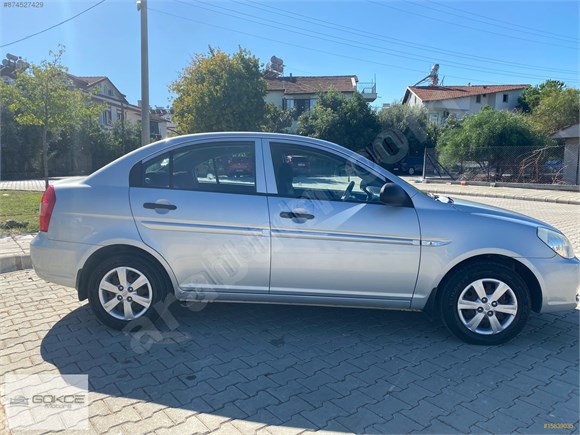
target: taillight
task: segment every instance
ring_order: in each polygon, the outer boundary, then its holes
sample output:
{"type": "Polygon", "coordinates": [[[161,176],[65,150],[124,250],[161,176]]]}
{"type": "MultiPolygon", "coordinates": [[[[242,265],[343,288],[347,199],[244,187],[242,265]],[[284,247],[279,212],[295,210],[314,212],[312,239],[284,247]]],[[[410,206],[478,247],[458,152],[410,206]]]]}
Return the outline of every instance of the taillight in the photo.
{"type": "Polygon", "coordinates": [[[47,232],[48,230],[52,214],[56,200],[56,196],[54,190],[54,188],[51,184],[45,191],[42,197],[40,207],[40,231],[47,232]]]}

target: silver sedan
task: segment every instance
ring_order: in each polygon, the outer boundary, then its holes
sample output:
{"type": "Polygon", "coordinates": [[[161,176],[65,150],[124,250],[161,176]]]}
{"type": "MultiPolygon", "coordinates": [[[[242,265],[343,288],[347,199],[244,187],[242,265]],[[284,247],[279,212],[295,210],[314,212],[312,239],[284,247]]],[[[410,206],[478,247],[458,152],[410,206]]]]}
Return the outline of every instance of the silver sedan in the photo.
{"type": "Polygon", "coordinates": [[[31,245],[32,262],[38,275],[48,281],[76,288],[80,300],[88,299],[93,311],[105,325],[126,330],[156,319],[170,301],[278,303],[428,311],[440,315],[451,332],[465,341],[478,344],[501,344],[522,331],[530,312],[549,312],[575,309],[579,286],[580,264],[565,236],[552,226],[526,216],[475,203],[424,194],[371,161],[336,144],[299,136],[256,133],[213,133],[172,138],[135,150],[87,177],[59,182],[45,192],[41,205],[41,231],[31,245]]]}

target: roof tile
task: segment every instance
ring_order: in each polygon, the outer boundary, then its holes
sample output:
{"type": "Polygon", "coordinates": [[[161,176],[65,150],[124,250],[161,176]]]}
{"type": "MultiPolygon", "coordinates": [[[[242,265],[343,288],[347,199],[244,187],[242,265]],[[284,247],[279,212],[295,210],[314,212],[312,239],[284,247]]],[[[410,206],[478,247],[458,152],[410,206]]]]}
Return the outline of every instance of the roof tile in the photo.
{"type": "Polygon", "coordinates": [[[431,101],[444,100],[479,95],[509,91],[513,90],[524,89],[531,85],[526,84],[518,84],[514,85],[489,85],[467,86],[411,86],[408,88],[424,102],[431,101]]]}
{"type": "Polygon", "coordinates": [[[354,74],[347,76],[295,76],[281,77],[273,79],[266,79],[268,91],[283,91],[285,95],[292,94],[315,94],[320,91],[324,91],[333,88],[340,92],[354,92],[356,89],[356,83],[358,79],[354,74]]]}

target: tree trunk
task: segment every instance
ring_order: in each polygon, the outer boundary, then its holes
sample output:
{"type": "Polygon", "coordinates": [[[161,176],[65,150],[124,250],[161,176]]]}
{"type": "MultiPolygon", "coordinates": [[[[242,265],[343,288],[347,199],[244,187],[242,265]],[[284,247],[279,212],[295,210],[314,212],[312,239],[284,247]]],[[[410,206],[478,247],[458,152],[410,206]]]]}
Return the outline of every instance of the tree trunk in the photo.
{"type": "Polygon", "coordinates": [[[46,124],[44,127],[43,125],[42,138],[43,160],[44,175],[45,183],[45,189],[48,188],[49,184],[48,171],[48,152],[47,133],[47,129],[46,124]]]}

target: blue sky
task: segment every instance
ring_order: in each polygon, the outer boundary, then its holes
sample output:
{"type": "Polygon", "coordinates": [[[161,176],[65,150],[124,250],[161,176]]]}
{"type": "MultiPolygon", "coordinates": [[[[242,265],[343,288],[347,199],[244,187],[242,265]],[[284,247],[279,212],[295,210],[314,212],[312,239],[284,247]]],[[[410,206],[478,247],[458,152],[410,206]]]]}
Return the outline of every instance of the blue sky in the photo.
{"type": "MultiPolygon", "coordinates": [[[[440,63],[440,76],[446,85],[539,83],[549,78],[562,80],[571,86],[580,87],[579,65],[580,41],[580,1],[538,1],[380,0],[326,0],[320,1],[244,0],[149,0],[150,105],[167,106],[170,102],[169,85],[197,52],[207,52],[209,45],[231,53],[241,46],[251,51],[265,64],[273,54],[284,59],[286,75],[331,75],[356,74],[361,82],[376,80],[379,98],[374,105],[393,102],[403,96],[406,86],[412,85],[428,74],[432,64],[440,63]]],[[[15,43],[11,43],[69,18],[101,0],[66,1],[45,0],[42,8],[9,8],[3,0],[0,9],[0,56],[10,53],[38,63],[61,44],[67,47],[63,62],[72,74],[83,76],[108,76],[133,105],[140,97],[140,18],[133,0],[108,0],[82,15],[40,35],[15,43]]]]}

